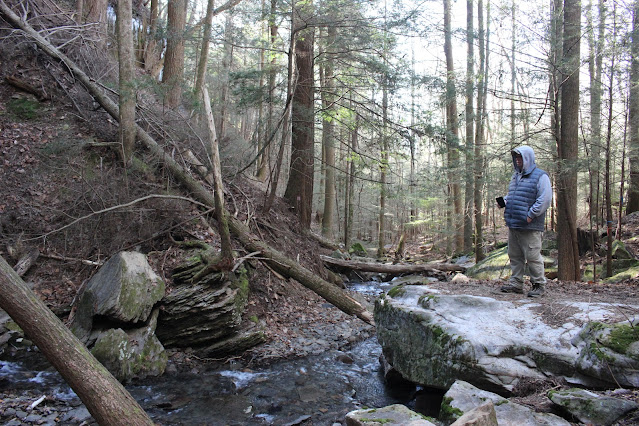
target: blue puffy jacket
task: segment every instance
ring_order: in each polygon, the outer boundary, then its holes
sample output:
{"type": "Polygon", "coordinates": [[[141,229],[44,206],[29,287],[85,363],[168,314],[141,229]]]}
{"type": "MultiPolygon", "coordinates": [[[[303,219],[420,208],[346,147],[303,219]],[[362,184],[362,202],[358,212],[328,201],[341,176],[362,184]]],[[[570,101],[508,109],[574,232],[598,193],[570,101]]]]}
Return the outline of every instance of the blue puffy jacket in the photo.
{"type": "Polygon", "coordinates": [[[521,230],[530,230],[543,231],[546,211],[552,201],[552,190],[547,173],[536,166],[534,152],[529,146],[523,146],[513,150],[513,166],[515,170],[512,176],[507,197],[505,197],[506,205],[504,216],[506,224],[509,228],[521,230]],[[523,161],[522,170],[518,170],[514,157],[515,153],[522,155],[523,161]],[[532,219],[531,223],[526,222],[528,217],[532,219]]]}

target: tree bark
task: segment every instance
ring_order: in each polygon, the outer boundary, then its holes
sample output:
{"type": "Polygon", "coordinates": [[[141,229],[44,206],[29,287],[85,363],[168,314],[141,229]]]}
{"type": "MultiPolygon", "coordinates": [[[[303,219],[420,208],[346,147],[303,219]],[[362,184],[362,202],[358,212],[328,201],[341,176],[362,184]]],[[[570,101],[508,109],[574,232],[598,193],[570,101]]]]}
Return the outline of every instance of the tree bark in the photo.
{"type": "Polygon", "coordinates": [[[444,0],[444,33],[445,37],[444,48],[446,59],[446,68],[447,72],[446,83],[446,135],[448,167],[449,203],[449,214],[450,212],[451,206],[455,215],[449,219],[454,229],[448,229],[455,237],[455,249],[459,251],[463,250],[463,240],[462,201],[459,181],[454,171],[459,165],[459,127],[457,113],[455,78],[454,64],[453,60],[450,0],[444,0]]]}
{"type": "Polygon", "coordinates": [[[562,280],[578,281],[581,277],[579,259],[576,222],[577,208],[577,171],[579,116],[579,82],[581,19],[581,5],[579,0],[564,0],[564,26],[562,71],[564,78],[561,93],[561,121],[560,140],[558,146],[558,170],[557,185],[558,199],[557,203],[558,209],[557,231],[558,247],[558,278],[562,280]]]}
{"type": "Polygon", "coordinates": [[[132,158],[134,150],[136,133],[135,122],[136,94],[135,86],[133,41],[132,26],[132,0],[118,0],[117,9],[118,53],[119,75],[119,112],[120,116],[119,137],[122,148],[122,159],[125,166],[129,164],[132,158]]]}
{"type": "Polygon", "coordinates": [[[162,82],[166,87],[166,105],[170,108],[176,108],[181,102],[184,62],[184,34],[186,23],[186,8],[187,4],[186,0],[170,0],[168,3],[168,18],[167,41],[162,82]]]}
{"type": "MultiPolygon", "coordinates": [[[[483,5],[483,0],[478,0],[478,39],[479,43],[478,47],[480,60],[477,93],[477,120],[475,142],[475,153],[474,164],[475,174],[474,197],[475,234],[474,249],[476,262],[482,261],[485,257],[483,243],[482,193],[484,180],[483,175],[484,129],[487,93],[487,78],[489,43],[488,42],[488,31],[484,30],[483,5]]],[[[489,16],[486,20],[488,27],[489,16]]]]}
{"type": "MultiPolygon", "coordinates": [[[[80,398],[96,421],[102,425],[116,425],[125,423],[129,425],[153,425],[153,422],[128,392],[68,329],[26,285],[4,259],[0,256],[0,308],[5,310],[35,344],[80,398]]],[[[3,1],[0,6],[4,14],[6,6],[3,1]]]]}
{"type": "Polygon", "coordinates": [[[295,55],[296,77],[297,82],[294,86],[292,109],[292,133],[290,167],[289,179],[284,197],[296,210],[299,218],[302,229],[310,229],[312,213],[313,183],[314,175],[314,87],[313,54],[314,32],[313,28],[308,22],[312,16],[312,2],[296,1],[293,6],[292,16],[294,31],[296,35],[294,49],[295,55]]]}
{"type": "Polygon", "coordinates": [[[86,0],[84,4],[83,10],[86,15],[83,19],[83,23],[88,23],[96,25],[90,30],[96,37],[96,45],[99,47],[105,47],[107,43],[107,12],[108,0],[86,0]]]}
{"type": "Polygon", "coordinates": [[[328,238],[332,238],[333,234],[333,221],[335,206],[335,157],[334,114],[335,108],[334,101],[335,83],[333,74],[334,64],[334,59],[330,51],[334,46],[335,40],[337,36],[337,31],[335,27],[331,25],[327,30],[328,34],[327,43],[329,47],[326,62],[324,66],[324,81],[322,93],[322,101],[325,117],[323,121],[323,133],[322,138],[324,150],[325,169],[324,202],[324,206],[322,218],[322,235],[328,238]]]}
{"type": "Polygon", "coordinates": [[[321,255],[320,257],[326,264],[343,268],[368,272],[387,273],[395,275],[411,273],[430,272],[453,271],[464,272],[465,268],[459,265],[442,263],[414,264],[387,264],[375,262],[368,262],[352,261],[337,259],[327,256],[321,255]]]}
{"type": "Polygon", "coordinates": [[[631,56],[630,89],[629,121],[630,133],[630,145],[628,154],[629,164],[629,172],[628,199],[626,207],[626,215],[639,210],[639,0],[635,0],[633,11],[633,24],[631,36],[631,56]]]}
{"type": "Polygon", "coordinates": [[[465,197],[464,220],[464,251],[471,251],[473,247],[472,240],[473,231],[474,179],[474,164],[473,160],[474,152],[474,132],[475,116],[473,102],[475,74],[474,73],[474,35],[473,0],[467,0],[467,25],[466,29],[467,47],[466,92],[465,119],[466,139],[465,162],[465,168],[464,172],[465,180],[465,197]]]}
{"type": "MultiPolygon", "coordinates": [[[[354,315],[368,323],[373,324],[373,316],[365,307],[338,288],[282,254],[251,234],[250,230],[239,220],[228,215],[229,223],[229,229],[249,252],[260,251],[265,258],[265,262],[276,271],[286,276],[294,279],[321,296],[339,309],[350,315],[354,315]]],[[[117,120],[119,116],[118,107],[77,65],[45,39],[29,25],[23,21],[0,0],[0,10],[8,22],[14,26],[23,30],[44,51],[51,56],[61,60],[69,70],[85,87],[94,98],[107,112],[112,117],[117,120]]],[[[215,201],[211,193],[196,180],[141,127],[137,126],[137,137],[143,144],[172,174],[193,196],[201,202],[211,207],[215,207],[215,201]]]]}
{"type": "Polygon", "coordinates": [[[208,55],[210,43],[214,4],[214,0],[208,0],[207,5],[206,14],[204,20],[202,45],[200,51],[200,58],[196,72],[196,76],[194,92],[195,94],[201,93],[203,88],[208,61],[208,55]]]}
{"type": "Polygon", "coordinates": [[[213,177],[214,185],[214,195],[215,215],[220,235],[221,245],[221,253],[220,260],[216,266],[218,270],[230,270],[233,266],[234,259],[227,217],[227,212],[224,206],[224,188],[222,179],[221,164],[219,152],[219,143],[216,132],[213,114],[212,112],[208,90],[205,84],[201,89],[201,93],[204,109],[205,121],[207,125],[208,142],[206,147],[210,162],[210,166],[213,177]]]}

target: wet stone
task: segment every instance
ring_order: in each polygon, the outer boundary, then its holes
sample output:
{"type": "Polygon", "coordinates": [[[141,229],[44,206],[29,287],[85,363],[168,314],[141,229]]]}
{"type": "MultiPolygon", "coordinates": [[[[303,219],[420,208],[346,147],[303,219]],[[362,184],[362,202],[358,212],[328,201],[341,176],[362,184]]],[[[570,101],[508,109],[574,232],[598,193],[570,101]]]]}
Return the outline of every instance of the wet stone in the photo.
{"type": "Polygon", "coordinates": [[[32,423],[36,423],[42,419],[42,416],[41,416],[37,414],[31,414],[27,416],[26,416],[24,420],[24,421],[32,423]]]}

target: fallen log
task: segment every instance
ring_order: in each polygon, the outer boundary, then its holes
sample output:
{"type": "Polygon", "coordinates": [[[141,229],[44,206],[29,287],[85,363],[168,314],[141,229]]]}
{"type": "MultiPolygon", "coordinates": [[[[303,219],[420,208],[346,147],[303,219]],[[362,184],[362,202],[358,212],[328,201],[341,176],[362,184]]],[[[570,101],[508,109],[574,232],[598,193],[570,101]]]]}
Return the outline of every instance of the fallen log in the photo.
{"type": "MultiPolygon", "coordinates": [[[[231,232],[249,252],[260,251],[265,263],[274,270],[287,277],[293,278],[306,287],[315,292],[337,308],[350,315],[354,315],[368,323],[373,324],[373,317],[371,312],[365,307],[336,286],[322,279],[318,275],[282,254],[254,236],[250,231],[240,220],[228,215],[229,227],[231,232]]],[[[20,29],[27,35],[46,53],[52,57],[62,61],[75,78],[80,81],[94,98],[115,121],[119,120],[119,109],[116,103],[103,92],[99,86],[92,81],[90,77],[69,58],[60,51],[11,10],[4,2],[0,0],[0,10],[7,22],[20,29]]],[[[193,177],[142,128],[136,124],[138,139],[172,174],[197,200],[211,207],[216,207],[213,195],[193,177]]]]}
{"type": "Polygon", "coordinates": [[[80,398],[99,425],[154,425],[152,421],[136,401],[128,392],[88,350],[84,345],[47,307],[42,301],[24,282],[5,260],[0,256],[0,308],[5,310],[35,344],[80,398]]]}
{"type": "Polygon", "coordinates": [[[384,273],[395,275],[414,273],[436,273],[444,271],[449,272],[464,272],[466,268],[462,266],[454,264],[446,263],[406,264],[387,264],[375,262],[366,262],[338,259],[322,255],[321,258],[327,265],[342,268],[367,272],[384,273]]]}

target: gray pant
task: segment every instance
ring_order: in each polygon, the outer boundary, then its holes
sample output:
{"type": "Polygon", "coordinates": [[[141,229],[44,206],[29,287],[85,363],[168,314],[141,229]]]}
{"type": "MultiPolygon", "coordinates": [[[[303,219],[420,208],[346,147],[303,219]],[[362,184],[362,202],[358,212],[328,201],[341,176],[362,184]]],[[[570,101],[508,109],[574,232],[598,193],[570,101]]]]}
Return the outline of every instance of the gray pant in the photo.
{"type": "Polygon", "coordinates": [[[528,265],[528,273],[532,284],[545,285],[546,281],[544,273],[544,262],[540,252],[542,239],[542,231],[524,231],[513,229],[509,229],[508,246],[508,257],[509,255],[512,274],[510,278],[510,283],[518,287],[523,286],[523,278],[526,262],[528,265]]]}

